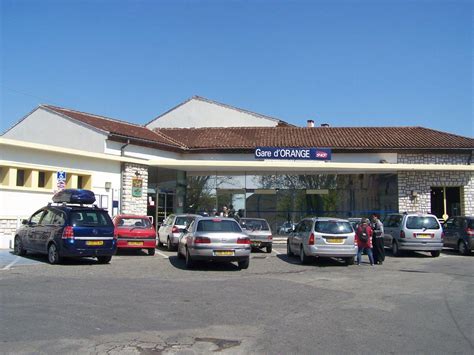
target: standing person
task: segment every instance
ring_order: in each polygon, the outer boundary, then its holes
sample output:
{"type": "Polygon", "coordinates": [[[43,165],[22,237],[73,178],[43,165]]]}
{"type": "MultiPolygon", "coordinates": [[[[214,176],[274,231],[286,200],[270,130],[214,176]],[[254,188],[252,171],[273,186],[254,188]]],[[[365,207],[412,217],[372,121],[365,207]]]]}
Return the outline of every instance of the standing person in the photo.
{"type": "Polygon", "coordinates": [[[224,205],[221,213],[220,214],[221,217],[228,217],[228,209],[226,205],[224,205]]]}
{"type": "Polygon", "coordinates": [[[383,224],[377,216],[374,213],[371,217],[371,227],[373,230],[373,240],[372,238],[373,245],[373,249],[374,259],[375,263],[380,265],[384,263],[385,258],[384,241],[384,229],[383,224]]]}
{"type": "Polygon", "coordinates": [[[372,252],[372,236],[373,232],[371,227],[369,226],[369,222],[367,218],[363,218],[358,228],[355,236],[358,248],[357,259],[357,265],[360,265],[361,257],[364,250],[367,252],[371,266],[375,265],[372,252]]]}

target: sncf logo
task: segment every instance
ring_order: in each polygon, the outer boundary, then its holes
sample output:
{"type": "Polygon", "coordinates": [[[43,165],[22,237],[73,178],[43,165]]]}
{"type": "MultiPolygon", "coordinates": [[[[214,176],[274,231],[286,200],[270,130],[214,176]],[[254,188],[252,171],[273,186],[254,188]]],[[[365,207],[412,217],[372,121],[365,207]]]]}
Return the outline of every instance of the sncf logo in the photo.
{"type": "Polygon", "coordinates": [[[324,159],[328,157],[328,153],[323,151],[320,151],[316,150],[315,154],[316,158],[324,159]]]}

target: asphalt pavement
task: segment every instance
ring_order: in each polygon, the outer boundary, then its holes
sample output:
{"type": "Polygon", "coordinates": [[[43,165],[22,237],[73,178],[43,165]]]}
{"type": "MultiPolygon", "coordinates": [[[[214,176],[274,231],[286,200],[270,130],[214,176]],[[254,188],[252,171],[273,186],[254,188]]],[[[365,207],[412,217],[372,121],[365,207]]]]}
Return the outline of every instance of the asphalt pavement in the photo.
{"type": "Polygon", "coordinates": [[[474,326],[474,257],[459,256],[455,252],[444,251],[438,259],[423,253],[414,253],[398,258],[388,256],[384,265],[371,267],[365,257],[363,265],[346,266],[336,259],[319,260],[309,265],[300,265],[298,259],[286,256],[284,245],[276,245],[272,254],[253,252],[249,269],[240,271],[235,264],[199,264],[196,269],[188,270],[176,254],[158,249],[154,257],[145,253],[123,252],[115,256],[110,265],[100,265],[93,259],[70,260],[63,265],[48,265],[44,256],[29,256],[23,260],[5,268],[12,260],[3,261],[0,273],[1,311],[0,339],[2,352],[29,354],[206,354],[214,352],[228,354],[345,353],[358,354],[444,354],[448,353],[474,354],[474,326]]]}

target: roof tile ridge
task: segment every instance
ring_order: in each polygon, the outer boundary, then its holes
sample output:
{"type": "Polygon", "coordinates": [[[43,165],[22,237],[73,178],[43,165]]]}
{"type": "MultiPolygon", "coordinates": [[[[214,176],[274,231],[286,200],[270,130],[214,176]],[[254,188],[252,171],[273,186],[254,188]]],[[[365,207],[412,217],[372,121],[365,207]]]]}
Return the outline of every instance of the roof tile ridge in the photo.
{"type": "Polygon", "coordinates": [[[125,124],[136,127],[144,128],[148,129],[148,128],[144,126],[139,124],[133,123],[119,119],[117,119],[101,115],[94,114],[86,112],[73,109],[65,108],[57,106],[46,104],[39,105],[50,109],[54,111],[56,109],[63,110],[69,112],[81,114],[101,119],[107,120],[109,121],[118,123],[125,124]]]}
{"type": "Polygon", "coordinates": [[[161,132],[159,128],[155,129],[148,129],[146,126],[145,128],[149,130],[155,134],[183,148],[184,149],[189,149],[189,147],[182,142],[168,136],[162,132],[161,132]]]}

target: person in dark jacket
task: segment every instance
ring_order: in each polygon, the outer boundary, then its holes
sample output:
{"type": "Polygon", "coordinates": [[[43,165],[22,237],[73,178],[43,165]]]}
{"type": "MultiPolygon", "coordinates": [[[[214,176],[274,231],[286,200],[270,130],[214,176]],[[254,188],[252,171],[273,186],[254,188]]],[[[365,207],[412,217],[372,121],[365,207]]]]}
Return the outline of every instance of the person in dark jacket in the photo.
{"type": "Polygon", "coordinates": [[[371,227],[373,230],[373,240],[372,238],[373,250],[374,262],[379,265],[383,264],[385,259],[384,240],[384,231],[383,224],[375,214],[371,216],[371,227]]]}
{"type": "Polygon", "coordinates": [[[370,263],[373,267],[374,262],[372,251],[372,239],[373,231],[369,224],[368,218],[363,218],[358,228],[355,236],[358,248],[357,259],[357,265],[360,265],[361,257],[363,252],[366,251],[368,255],[370,263]]]}

